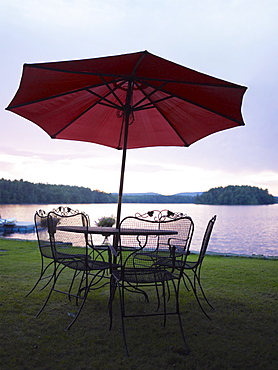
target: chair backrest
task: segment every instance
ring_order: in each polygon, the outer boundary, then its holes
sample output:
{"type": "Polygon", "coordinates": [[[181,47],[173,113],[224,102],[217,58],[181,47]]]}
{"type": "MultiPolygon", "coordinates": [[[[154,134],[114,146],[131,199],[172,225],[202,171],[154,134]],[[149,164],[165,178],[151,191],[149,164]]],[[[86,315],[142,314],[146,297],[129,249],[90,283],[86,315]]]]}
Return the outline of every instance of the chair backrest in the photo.
{"type": "MultiPolygon", "coordinates": [[[[140,249],[147,246],[151,250],[157,249],[158,240],[158,236],[151,236],[139,235],[141,236],[133,235],[120,235],[120,244],[122,248],[129,248],[140,249]]],[[[120,229],[141,229],[146,230],[144,229],[150,230],[159,228],[159,223],[156,221],[146,219],[135,216],[126,216],[120,223],[120,229]]]]}
{"type": "Polygon", "coordinates": [[[162,220],[160,223],[160,229],[165,230],[169,229],[178,232],[178,235],[168,236],[164,236],[160,238],[159,243],[159,249],[169,248],[169,246],[177,248],[182,251],[188,253],[190,246],[194,230],[194,225],[193,221],[190,216],[186,216],[179,214],[174,214],[175,217],[170,218],[172,219],[162,220]]]}
{"type": "Polygon", "coordinates": [[[37,211],[36,212],[34,216],[34,220],[37,237],[39,249],[42,256],[48,258],[53,258],[53,254],[52,252],[50,239],[48,231],[47,217],[47,213],[43,210],[41,209],[37,211]]]}
{"type": "Polygon", "coordinates": [[[49,231],[52,248],[54,254],[60,253],[73,255],[75,254],[79,254],[82,247],[82,253],[87,254],[87,247],[92,246],[92,241],[90,235],[87,233],[77,233],[66,231],[59,230],[59,226],[82,226],[88,229],[89,223],[89,216],[84,213],[77,210],[73,210],[68,207],[59,207],[48,213],[47,221],[48,225],[48,231],[49,231]]]}
{"type": "Polygon", "coordinates": [[[178,235],[151,235],[147,236],[141,235],[121,235],[120,240],[121,250],[133,249],[137,255],[143,247],[145,251],[156,251],[157,253],[169,251],[169,246],[174,247],[178,247],[183,251],[188,251],[190,246],[194,229],[194,225],[191,218],[180,213],[174,213],[167,210],[160,211],[154,210],[156,211],[151,211],[144,214],[137,214],[134,216],[129,216],[123,219],[120,224],[120,228],[145,229],[173,230],[177,231],[178,235]]]}
{"type": "Polygon", "coordinates": [[[198,259],[198,264],[201,264],[205,256],[210,239],[212,232],[216,219],[217,216],[215,214],[208,223],[207,227],[204,234],[200,251],[198,259]]]}
{"type": "MultiPolygon", "coordinates": [[[[164,235],[156,237],[156,244],[154,243],[154,247],[161,249],[169,249],[169,242],[173,246],[178,246],[181,250],[185,251],[189,249],[193,234],[194,230],[194,224],[192,219],[188,216],[181,213],[175,213],[166,209],[161,211],[157,210],[154,210],[142,215],[137,213],[136,218],[145,220],[152,223],[156,223],[155,227],[164,230],[173,230],[178,232],[178,234],[174,236],[164,235]]],[[[149,246],[149,240],[148,242],[148,248],[149,246]]]]}

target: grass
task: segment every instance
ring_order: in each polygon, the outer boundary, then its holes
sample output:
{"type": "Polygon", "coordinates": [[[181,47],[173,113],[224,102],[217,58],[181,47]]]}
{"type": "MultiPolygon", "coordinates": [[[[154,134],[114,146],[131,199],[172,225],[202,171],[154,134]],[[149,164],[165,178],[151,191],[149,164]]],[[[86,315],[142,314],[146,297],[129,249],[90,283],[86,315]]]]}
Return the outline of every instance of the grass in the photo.
{"type": "MultiPolygon", "coordinates": [[[[202,272],[204,289],[217,311],[209,311],[212,320],[208,320],[200,310],[192,293],[182,289],[181,300],[182,317],[187,340],[191,350],[190,355],[185,355],[176,317],[169,318],[165,328],[161,327],[161,319],[148,318],[129,319],[126,323],[127,338],[131,356],[126,358],[122,337],[117,297],[114,304],[115,316],[112,332],[108,330],[109,320],[107,308],[108,288],[91,293],[77,322],[69,331],[63,330],[71,320],[68,314],[77,310],[73,302],[69,302],[66,296],[54,293],[46,308],[38,318],[33,317],[41,306],[48,291],[36,289],[28,298],[24,297],[35,281],[39,271],[39,253],[35,242],[16,241],[0,239],[0,321],[0,369],[7,369],[114,369],[210,369],[218,370],[227,369],[277,369],[278,360],[277,351],[277,317],[278,311],[277,260],[212,256],[206,256],[202,272]]],[[[138,308],[138,297],[130,299],[131,309],[138,308]]]]}

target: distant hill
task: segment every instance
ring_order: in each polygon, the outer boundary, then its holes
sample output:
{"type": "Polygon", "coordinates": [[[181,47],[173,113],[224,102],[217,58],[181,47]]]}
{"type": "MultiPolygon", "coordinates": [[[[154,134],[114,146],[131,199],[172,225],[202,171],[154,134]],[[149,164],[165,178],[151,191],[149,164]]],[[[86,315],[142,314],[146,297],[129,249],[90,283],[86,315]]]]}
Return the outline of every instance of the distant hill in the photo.
{"type": "Polygon", "coordinates": [[[191,196],[181,195],[173,195],[167,196],[156,193],[125,193],[122,198],[122,202],[125,203],[194,203],[194,201],[195,197],[191,196]]]}
{"type": "MultiPolygon", "coordinates": [[[[130,196],[138,196],[153,195],[160,195],[159,193],[149,192],[145,193],[123,193],[123,195],[130,196]]],[[[119,193],[111,193],[116,195],[119,193]]]]}
{"type": "MultiPolygon", "coordinates": [[[[162,195],[158,193],[150,192],[146,192],[148,193],[123,193],[123,195],[130,196],[140,196],[153,195],[166,196],[166,195],[162,195]]],[[[186,192],[182,193],[179,193],[171,195],[167,195],[168,196],[189,196],[194,197],[198,195],[200,195],[204,192],[186,192]]],[[[116,195],[118,194],[116,193],[111,193],[116,195]]]]}
{"type": "Polygon", "coordinates": [[[179,193],[174,195],[178,195],[185,196],[190,196],[194,197],[198,195],[200,195],[204,192],[188,192],[184,193],[179,193]]]}

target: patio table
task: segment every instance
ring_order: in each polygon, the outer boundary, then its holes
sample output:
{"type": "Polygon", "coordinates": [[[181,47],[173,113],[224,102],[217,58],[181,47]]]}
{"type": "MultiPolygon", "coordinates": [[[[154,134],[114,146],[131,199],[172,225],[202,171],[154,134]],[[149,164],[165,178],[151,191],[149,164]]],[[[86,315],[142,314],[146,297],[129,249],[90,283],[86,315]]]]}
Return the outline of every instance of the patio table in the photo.
{"type": "Polygon", "coordinates": [[[108,245],[112,253],[116,258],[117,254],[117,236],[124,235],[152,236],[171,235],[177,235],[178,233],[177,231],[173,230],[150,229],[136,228],[122,228],[120,229],[112,227],[95,227],[91,226],[87,227],[79,226],[57,226],[57,230],[76,233],[93,234],[99,234],[107,237],[112,235],[114,238],[113,247],[112,245],[108,245]]]}
{"type": "Polygon", "coordinates": [[[156,236],[163,235],[174,235],[178,234],[178,232],[174,230],[147,229],[127,228],[123,228],[119,229],[112,227],[94,227],[72,226],[57,226],[57,230],[77,233],[100,234],[104,236],[119,235],[158,235],[156,236]]]}

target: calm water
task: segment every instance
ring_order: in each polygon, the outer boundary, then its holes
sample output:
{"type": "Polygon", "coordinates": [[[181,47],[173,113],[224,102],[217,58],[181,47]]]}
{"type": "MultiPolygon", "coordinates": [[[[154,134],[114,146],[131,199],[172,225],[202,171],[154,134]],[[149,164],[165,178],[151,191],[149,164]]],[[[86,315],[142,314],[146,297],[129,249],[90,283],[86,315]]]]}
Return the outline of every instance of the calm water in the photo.
{"type": "MultiPolygon", "coordinates": [[[[213,215],[217,215],[217,219],[209,247],[209,251],[213,252],[243,254],[252,255],[278,256],[278,204],[263,206],[217,206],[186,204],[122,204],[122,217],[129,215],[133,215],[137,212],[145,213],[150,210],[156,209],[160,210],[167,209],[178,212],[182,212],[192,217],[195,225],[195,230],[191,250],[198,250],[207,223],[213,215]]],[[[0,205],[0,213],[3,218],[16,217],[17,221],[32,222],[35,211],[39,209],[43,209],[48,212],[58,205],[0,205]]],[[[105,216],[116,215],[117,204],[84,204],[78,205],[67,205],[71,208],[86,212],[90,217],[92,226],[100,217],[105,216]]],[[[8,237],[19,238],[25,240],[32,240],[37,238],[33,232],[26,234],[12,234],[8,237]]],[[[99,236],[94,236],[95,243],[100,243],[99,236]]]]}

